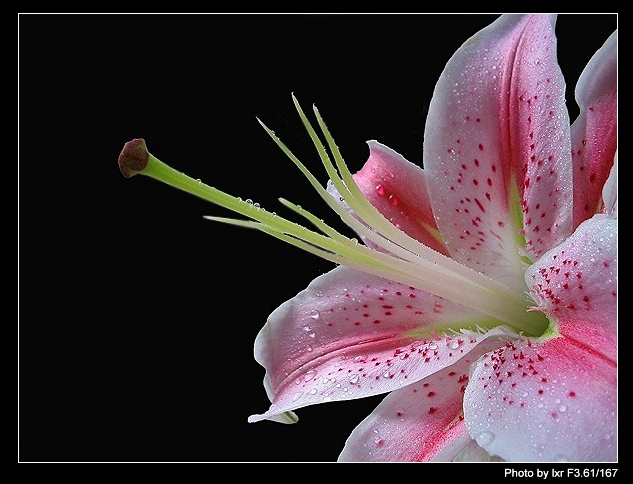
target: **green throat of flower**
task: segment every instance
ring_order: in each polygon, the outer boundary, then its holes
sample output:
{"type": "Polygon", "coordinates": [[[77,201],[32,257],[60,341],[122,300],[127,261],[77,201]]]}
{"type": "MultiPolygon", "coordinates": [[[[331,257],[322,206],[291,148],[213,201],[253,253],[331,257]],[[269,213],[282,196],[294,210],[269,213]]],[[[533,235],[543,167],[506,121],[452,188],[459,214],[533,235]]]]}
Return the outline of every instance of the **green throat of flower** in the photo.
{"type": "Polygon", "coordinates": [[[228,209],[247,218],[243,220],[208,216],[207,219],[260,230],[288,243],[332,262],[418,288],[485,314],[492,320],[490,325],[507,324],[528,335],[540,336],[549,324],[542,312],[528,310],[531,302],[526,294],[512,289],[431,249],[412,238],[389,222],[364,196],[354,180],[316,107],[314,113],[329,150],[325,147],[297,101],[293,96],[296,109],[315,146],[330,179],[341,196],[356,215],[355,218],[335,200],[296,156],[260,121],[267,133],[300,170],[328,206],[341,217],[348,226],[383,249],[378,251],[343,235],[306,210],[284,199],[279,199],[282,204],[306,219],[315,228],[311,229],[268,211],[249,201],[240,199],[192,178],[168,166],[148,152],[144,140],[138,139],[127,142],[119,158],[119,166],[124,177],[143,174],[228,209]]]}

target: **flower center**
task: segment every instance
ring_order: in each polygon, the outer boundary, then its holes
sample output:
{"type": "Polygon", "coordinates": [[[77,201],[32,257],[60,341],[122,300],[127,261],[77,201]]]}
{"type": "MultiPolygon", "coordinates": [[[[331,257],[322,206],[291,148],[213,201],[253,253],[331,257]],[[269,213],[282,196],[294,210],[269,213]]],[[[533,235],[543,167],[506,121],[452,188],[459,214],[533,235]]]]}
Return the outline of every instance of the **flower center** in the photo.
{"type": "Polygon", "coordinates": [[[126,144],[119,158],[120,171],[127,177],[140,173],[151,177],[233,211],[251,220],[241,220],[217,217],[205,217],[211,220],[257,229],[332,262],[418,288],[485,314],[499,324],[507,324],[528,335],[537,336],[542,334],[549,324],[543,313],[528,310],[531,302],[527,294],[510,288],[424,245],[393,225],[369,202],[355,182],[319,112],[314,108],[315,115],[333,158],[334,162],[294,96],[295,106],[315,146],[328,175],[334,186],[356,216],[351,215],[334,199],[305,166],[266,126],[260,123],[275,142],[301,171],[328,206],[341,217],[348,226],[384,250],[378,251],[343,235],[308,211],[284,199],[280,199],[281,203],[303,217],[315,227],[315,231],[265,210],[249,201],[244,201],[189,177],[163,163],[148,152],[143,140],[134,140],[126,144]]]}

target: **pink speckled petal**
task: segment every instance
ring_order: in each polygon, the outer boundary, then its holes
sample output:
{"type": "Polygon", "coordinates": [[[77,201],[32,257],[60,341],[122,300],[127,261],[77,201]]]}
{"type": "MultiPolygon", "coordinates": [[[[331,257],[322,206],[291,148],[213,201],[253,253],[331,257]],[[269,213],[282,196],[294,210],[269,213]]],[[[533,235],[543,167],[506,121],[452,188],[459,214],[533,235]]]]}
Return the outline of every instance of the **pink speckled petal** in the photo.
{"type": "Polygon", "coordinates": [[[275,419],[276,415],[309,405],[334,400],[348,400],[391,391],[421,379],[453,363],[476,347],[486,334],[469,330],[442,337],[436,335],[447,332],[453,323],[456,329],[489,324],[489,318],[422,291],[341,266],[317,278],[303,291],[273,312],[255,341],[255,358],[266,368],[265,385],[272,402],[271,408],[262,415],[253,415],[249,420],[275,419]]]}
{"type": "Polygon", "coordinates": [[[356,427],[348,439],[338,461],[369,461],[394,462],[449,461],[455,458],[472,440],[463,423],[462,404],[463,395],[468,381],[469,367],[480,356],[490,350],[503,344],[496,337],[483,342],[474,350],[454,364],[415,383],[388,395],[369,416],[356,427]]]}
{"type": "Polygon", "coordinates": [[[554,318],[559,332],[579,340],[607,358],[615,360],[617,351],[616,343],[617,331],[617,220],[602,214],[598,214],[581,224],[567,241],[547,253],[527,270],[525,278],[532,296],[542,311],[554,318]]]}
{"type": "MultiPolygon", "coordinates": [[[[433,215],[427,190],[424,170],[408,161],[400,154],[376,141],[369,141],[370,156],[362,169],[357,173],[353,177],[359,188],[368,200],[395,226],[417,240],[443,254],[448,255],[447,250],[439,236],[436,223],[433,215]]],[[[338,194],[332,185],[327,188],[339,200],[338,194]]],[[[365,240],[367,244],[379,250],[371,241],[365,240]]]]}
{"type": "Polygon", "coordinates": [[[601,210],[601,202],[602,188],[610,173],[617,147],[617,33],[614,32],[592,58],[581,75],[576,88],[576,99],[580,108],[580,115],[571,127],[572,139],[572,154],[574,174],[574,227],[601,210]]]}
{"type": "Polygon", "coordinates": [[[429,193],[439,229],[453,258],[513,287],[523,288],[523,266],[517,246],[519,230],[527,239],[526,254],[534,258],[569,235],[571,224],[571,175],[569,122],[564,100],[564,82],[556,61],[553,16],[533,15],[505,15],[467,41],[449,61],[435,89],[426,124],[424,144],[424,163],[429,193]]]}
{"type": "Polygon", "coordinates": [[[511,71],[505,85],[511,90],[507,100],[509,107],[509,137],[506,141],[508,150],[513,161],[517,182],[523,184],[523,195],[521,203],[523,211],[523,229],[526,240],[526,254],[533,260],[569,236],[572,230],[572,181],[570,124],[565,98],[565,82],[557,61],[554,28],[555,16],[529,16],[520,38],[511,71]]]}
{"type": "Polygon", "coordinates": [[[617,384],[616,366],[613,361],[568,338],[558,337],[542,343],[525,341],[512,343],[485,356],[476,363],[464,396],[464,414],[466,426],[471,436],[489,453],[510,461],[615,461],[617,456],[616,434],[617,384]]]}

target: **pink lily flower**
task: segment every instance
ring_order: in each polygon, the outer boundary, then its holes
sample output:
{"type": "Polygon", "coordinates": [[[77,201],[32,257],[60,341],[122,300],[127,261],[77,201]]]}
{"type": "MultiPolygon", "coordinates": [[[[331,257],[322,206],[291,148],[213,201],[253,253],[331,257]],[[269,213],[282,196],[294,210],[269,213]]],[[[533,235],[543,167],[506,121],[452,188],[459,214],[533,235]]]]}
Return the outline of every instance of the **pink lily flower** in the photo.
{"type": "Polygon", "coordinates": [[[564,99],[565,84],[556,59],[555,15],[505,15],[467,41],[449,61],[435,89],[426,125],[423,170],[377,141],[369,141],[369,161],[352,176],[318,112],[314,109],[330,155],[295,99],[296,106],[331,179],[327,190],[271,131],[267,131],[304,174],[323,199],[365,243],[345,237],[306,210],[282,199],[282,203],[313,223],[318,233],[190,178],[168,167],[148,152],[142,139],[127,143],[118,161],[124,175],[146,174],[242,214],[253,220],[211,219],[256,228],[338,264],[272,313],[255,341],[255,357],[266,369],[264,385],[272,403],[268,410],[248,420],[297,421],[294,411],[308,405],[388,393],[385,399],[351,434],[339,458],[344,461],[428,461],[501,459],[511,461],[614,461],[617,457],[617,143],[616,36],[615,32],[587,65],[575,89],[581,115],[571,126],[564,99]]]}
{"type": "MultiPolygon", "coordinates": [[[[552,17],[503,17],[470,39],[450,60],[437,86],[426,124],[424,170],[432,210],[451,257],[519,290],[527,288],[536,310],[550,318],[548,328],[541,336],[510,341],[469,365],[469,358],[393,393],[352,433],[340,458],[347,460],[422,460],[472,457],[483,458],[485,453],[514,461],[616,460],[616,245],[617,227],[613,187],[604,187],[616,153],[616,38],[615,33],[589,63],[575,90],[582,113],[570,130],[564,100],[564,83],[556,62],[552,17]],[[526,239],[517,243],[518,232],[526,239]]],[[[355,177],[374,203],[387,207],[382,191],[407,200],[406,187],[379,185],[383,173],[398,173],[396,157],[386,162],[384,150],[371,156],[367,166],[355,177]],[[372,192],[372,182],[381,188],[372,192]]],[[[401,215],[408,221],[417,216],[405,213],[401,215]]]]}

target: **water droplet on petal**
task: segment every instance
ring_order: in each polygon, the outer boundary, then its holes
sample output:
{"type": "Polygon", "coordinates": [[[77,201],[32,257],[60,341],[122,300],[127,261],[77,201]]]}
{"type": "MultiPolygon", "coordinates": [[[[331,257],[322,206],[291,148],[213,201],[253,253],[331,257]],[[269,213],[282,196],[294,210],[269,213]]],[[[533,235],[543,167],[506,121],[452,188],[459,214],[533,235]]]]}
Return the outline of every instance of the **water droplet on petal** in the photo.
{"type": "Polygon", "coordinates": [[[484,431],[476,437],[476,441],[479,446],[484,447],[490,444],[494,440],[495,436],[492,432],[486,431],[484,431]]]}
{"type": "Polygon", "coordinates": [[[320,312],[317,310],[313,310],[310,315],[310,318],[314,320],[318,320],[320,317],[320,312]]]}

